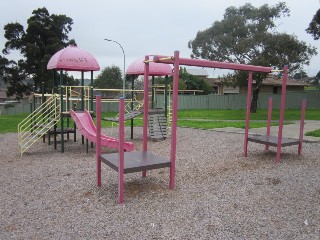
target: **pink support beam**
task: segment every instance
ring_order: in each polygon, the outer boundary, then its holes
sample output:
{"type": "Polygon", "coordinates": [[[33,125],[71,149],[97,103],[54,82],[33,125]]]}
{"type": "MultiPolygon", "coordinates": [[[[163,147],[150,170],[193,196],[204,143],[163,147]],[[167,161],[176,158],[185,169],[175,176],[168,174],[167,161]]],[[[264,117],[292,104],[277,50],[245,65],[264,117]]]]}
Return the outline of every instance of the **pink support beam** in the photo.
{"type": "Polygon", "coordinates": [[[252,89],[252,73],[250,70],[248,80],[248,89],[247,98],[246,115],[246,124],[245,131],[244,148],[244,156],[247,157],[248,141],[249,128],[250,120],[250,109],[251,105],[252,89]]]}
{"type": "MultiPolygon", "coordinates": [[[[269,141],[270,133],[271,124],[272,114],[272,97],[269,97],[268,108],[268,115],[267,128],[266,137],[267,141],[269,141]]],[[[266,143],[265,150],[269,150],[269,144],[267,144],[266,143]]]]}
{"type": "MultiPolygon", "coordinates": [[[[236,70],[240,70],[258,72],[262,72],[269,73],[272,71],[272,67],[268,67],[249,65],[232,63],[224,62],[213,61],[197,59],[180,58],[179,60],[179,64],[182,65],[191,66],[195,66],[213,68],[229,69],[236,70]]],[[[160,56],[154,56],[153,60],[156,62],[174,64],[174,60],[172,59],[168,59],[168,57],[160,56]]]]}
{"type": "Polygon", "coordinates": [[[97,186],[100,187],[101,185],[101,96],[99,95],[97,96],[96,97],[96,131],[97,129],[96,138],[96,160],[97,182],[97,186]]]}
{"type": "Polygon", "coordinates": [[[124,99],[122,96],[119,101],[119,147],[118,172],[118,203],[122,203],[124,199],[124,107],[124,99]]]}
{"type": "Polygon", "coordinates": [[[176,151],[177,133],[176,135],[177,129],[177,119],[178,99],[178,92],[179,72],[179,65],[180,61],[179,56],[179,51],[175,51],[174,54],[174,68],[173,87],[173,91],[172,112],[172,119],[171,140],[171,156],[170,161],[171,159],[170,172],[170,178],[169,187],[170,189],[174,189],[175,185],[175,167],[176,155],[176,151]]]}
{"type": "Polygon", "coordinates": [[[306,99],[303,99],[302,103],[301,112],[300,129],[299,140],[300,142],[298,146],[298,155],[301,155],[302,147],[304,132],[304,123],[305,117],[306,103],[306,99]]]}
{"type": "Polygon", "coordinates": [[[282,142],[283,125],[284,119],[284,113],[286,97],[286,89],[288,74],[288,67],[289,66],[285,65],[283,71],[283,76],[282,91],[281,95],[280,112],[279,124],[278,135],[277,149],[276,158],[276,163],[280,163],[280,159],[282,142]]]}
{"type": "MultiPolygon", "coordinates": [[[[148,94],[149,82],[149,63],[147,62],[145,63],[144,78],[144,108],[143,127],[143,151],[146,152],[147,152],[148,148],[147,142],[148,136],[148,102],[149,98],[148,94]]],[[[145,177],[146,175],[146,170],[142,171],[142,177],[145,177]]],[[[149,60],[149,56],[145,56],[145,61],[147,61],[149,60]]]]}

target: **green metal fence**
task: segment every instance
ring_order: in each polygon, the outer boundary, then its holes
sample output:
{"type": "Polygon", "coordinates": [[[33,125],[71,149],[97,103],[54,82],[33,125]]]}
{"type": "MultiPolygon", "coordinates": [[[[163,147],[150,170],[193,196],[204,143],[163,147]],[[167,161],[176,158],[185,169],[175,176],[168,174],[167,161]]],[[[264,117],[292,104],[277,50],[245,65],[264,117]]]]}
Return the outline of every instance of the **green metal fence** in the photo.
{"type": "MultiPolygon", "coordinates": [[[[212,94],[210,95],[179,95],[179,100],[178,109],[220,109],[231,110],[246,109],[246,94],[218,95],[212,94]]],[[[315,91],[295,92],[287,92],[286,101],[286,109],[299,109],[301,106],[302,99],[306,97],[307,103],[307,109],[315,109],[320,108],[320,91],[314,90],[315,91]]],[[[268,100],[271,95],[273,98],[273,109],[280,109],[281,94],[264,94],[260,93],[258,101],[258,109],[267,109],[268,105],[268,100]]],[[[3,106],[0,107],[0,115],[10,115],[30,112],[30,104],[17,104],[13,107],[8,107],[6,108],[3,106]]],[[[117,101],[112,103],[102,103],[102,110],[105,112],[118,112],[118,105],[117,101]]],[[[158,109],[164,107],[164,95],[156,95],[156,103],[155,105],[158,109]]]]}
{"type": "MultiPolygon", "coordinates": [[[[178,109],[212,109],[231,110],[246,109],[246,94],[241,94],[219,95],[212,94],[210,95],[179,95],[178,109]]],[[[298,109],[301,107],[302,99],[306,97],[307,103],[307,108],[311,109],[315,109],[320,108],[320,91],[307,91],[303,92],[287,92],[286,101],[286,109],[298,109]]],[[[271,95],[273,98],[273,109],[280,109],[281,94],[264,94],[260,93],[258,101],[258,109],[268,109],[268,100],[271,95]]],[[[156,100],[156,107],[164,107],[164,99],[163,95],[157,95],[156,100]]]]}

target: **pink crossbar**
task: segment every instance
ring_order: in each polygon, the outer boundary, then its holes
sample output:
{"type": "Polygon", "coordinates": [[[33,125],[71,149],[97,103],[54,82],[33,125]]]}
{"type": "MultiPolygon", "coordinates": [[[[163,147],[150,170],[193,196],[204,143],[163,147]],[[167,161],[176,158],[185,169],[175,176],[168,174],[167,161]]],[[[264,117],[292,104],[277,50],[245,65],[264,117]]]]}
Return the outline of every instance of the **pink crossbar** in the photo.
{"type": "MultiPolygon", "coordinates": [[[[89,112],[85,110],[84,111],[76,112],[72,110],[70,110],[70,114],[77,126],[82,135],[87,138],[90,142],[96,143],[97,135],[97,130],[94,124],[91,116],[89,112]]],[[[109,137],[105,135],[101,134],[101,146],[117,149],[118,149],[119,145],[119,140],[115,138],[109,137]]],[[[134,147],[133,143],[129,142],[124,142],[124,147],[125,151],[133,151],[134,147]]]]}

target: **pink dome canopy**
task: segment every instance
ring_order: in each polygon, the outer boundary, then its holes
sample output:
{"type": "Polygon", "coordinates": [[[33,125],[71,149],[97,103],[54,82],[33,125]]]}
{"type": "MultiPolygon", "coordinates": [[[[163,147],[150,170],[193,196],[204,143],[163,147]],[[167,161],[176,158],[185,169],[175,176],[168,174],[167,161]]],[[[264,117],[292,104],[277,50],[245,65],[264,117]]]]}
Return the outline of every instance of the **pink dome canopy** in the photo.
{"type": "Polygon", "coordinates": [[[71,45],[59,51],[52,56],[47,65],[47,69],[60,69],[70,71],[95,71],[100,70],[100,67],[96,59],[89,53],[88,52],[81,49],[76,46],[71,45]]]}
{"type": "MultiPolygon", "coordinates": [[[[149,65],[149,75],[152,76],[157,76],[172,75],[172,70],[169,64],[165,64],[161,63],[150,62],[149,65]]],[[[144,58],[140,58],[136,60],[128,67],[126,74],[140,75],[144,75],[144,67],[145,63],[144,62],[144,58]]]]}

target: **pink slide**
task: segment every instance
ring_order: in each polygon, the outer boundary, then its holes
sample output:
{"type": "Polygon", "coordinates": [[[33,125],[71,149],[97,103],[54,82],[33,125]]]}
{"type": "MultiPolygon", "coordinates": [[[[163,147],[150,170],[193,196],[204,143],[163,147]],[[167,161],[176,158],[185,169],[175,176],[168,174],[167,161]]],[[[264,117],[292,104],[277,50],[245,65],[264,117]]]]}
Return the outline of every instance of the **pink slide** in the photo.
{"type": "MultiPolygon", "coordinates": [[[[78,111],[76,112],[72,110],[70,110],[70,114],[73,119],[75,122],[82,135],[87,138],[90,142],[96,143],[96,127],[93,122],[92,118],[89,112],[85,110],[86,111],[78,111]]],[[[118,149],[119,145],[119,140],[115,138],[109,137],[105,135],[101,134],[101,146],[118,149]]],[[[125,142],[124,145],[124,150],[128,152],[134,150],[134,146],[133,143],[129,142],[125,142]]]]}

